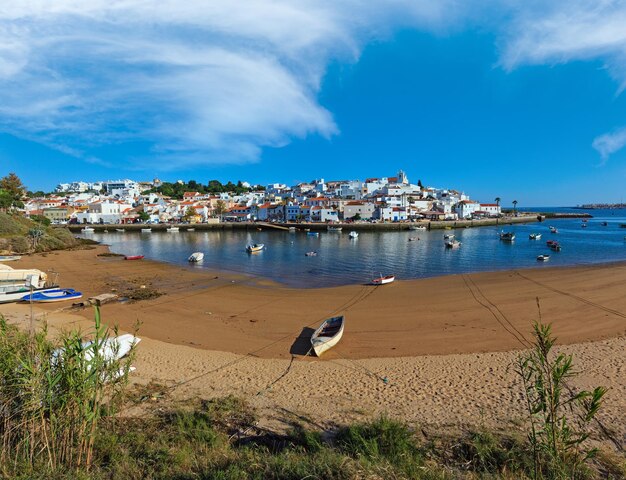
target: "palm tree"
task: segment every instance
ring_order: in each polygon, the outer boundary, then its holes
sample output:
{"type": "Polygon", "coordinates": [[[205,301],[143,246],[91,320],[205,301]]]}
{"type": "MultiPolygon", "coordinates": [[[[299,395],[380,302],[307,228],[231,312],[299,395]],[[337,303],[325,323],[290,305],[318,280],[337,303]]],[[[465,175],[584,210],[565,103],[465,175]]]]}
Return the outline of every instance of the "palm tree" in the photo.
{"type": "Polygon", "coordinates": [[[516,210],[517,200],[513,200],[512,202],[513,206],[513,212],[515,216],[516,210]]]}
{"type": "Polygon", "coordinates": [[[501,198],[499,197],[497,197],[496,196],[495,201],[498,207],[500,204],[501,198]]]}

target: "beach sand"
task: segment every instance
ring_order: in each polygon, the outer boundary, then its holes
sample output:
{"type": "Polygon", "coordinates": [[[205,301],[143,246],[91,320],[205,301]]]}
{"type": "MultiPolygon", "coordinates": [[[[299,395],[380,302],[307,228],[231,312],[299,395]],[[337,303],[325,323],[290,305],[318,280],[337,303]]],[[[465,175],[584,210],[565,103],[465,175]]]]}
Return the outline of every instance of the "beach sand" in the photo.
{"type": "MultiPolygon", "coordinates": [[[[30,256],[11,265],[58,271],[61,285],[83,291],[86,297],[113,291],[121,293],[142,285],[166,294],[151,300],[103,305],[103,319],[130,332],[139,321],[141,342],[132,381],[142,385],[154,381],[167,386],[169,399],[206,398],[233,394],[248,399],[262,414],[262,422],[273,424],[306,419],[321,428],[385,413],[428,427],[457,426],[516,428],[524,413],[520,388],[511,365],[531,338],[532,322],[538,318],[537,297],[544,322],[550,322],[563,350],[574,355],[576,367],[584,373],[572,383],[574,387],[608,386],[609,390],[600,419],[621,443],[626,435],[623,413],[626,409],[626,313],[626,263],[562,268],[547,268],[450,276],[419,280],[400,281],[381,287],[359,285],[322,289],[290,289],[261,279],[146,261],[125,261],[120,257],[98,257],[107,247],[30,256]],[[309,348],[308,337],[324,318],[338,314],[347,315],[343,340],[320,359],[304,356],[309,348]]],[[[53,329],[89,324],[94,312],[90,309],[68,310],[66,305],[56,304],[36,307],[36,319],[48,321],[53,329]]],[[[13,322],[28,325],[29,305],[0,305],[0,312],[13,322]]]]}

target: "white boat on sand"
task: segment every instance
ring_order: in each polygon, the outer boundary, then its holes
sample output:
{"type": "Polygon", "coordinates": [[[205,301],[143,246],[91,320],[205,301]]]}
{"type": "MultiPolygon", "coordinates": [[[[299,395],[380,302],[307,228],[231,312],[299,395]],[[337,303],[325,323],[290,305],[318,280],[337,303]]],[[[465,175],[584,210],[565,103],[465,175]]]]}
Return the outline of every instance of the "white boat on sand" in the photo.
{"type": "Polygon", "coordinates": [[[314,351],[318,357],[337,344],[342,337],[344,329],[344,316],[338,316],[325,320],[319,328],[315,331],[311,337],[311,344],[314,351]]]}
{"type": "Polygon", "coordinates": [[[21,259],[22,257],[18,255],[1,255],[0,258],[0,262],[16,261],[21,259]]]}

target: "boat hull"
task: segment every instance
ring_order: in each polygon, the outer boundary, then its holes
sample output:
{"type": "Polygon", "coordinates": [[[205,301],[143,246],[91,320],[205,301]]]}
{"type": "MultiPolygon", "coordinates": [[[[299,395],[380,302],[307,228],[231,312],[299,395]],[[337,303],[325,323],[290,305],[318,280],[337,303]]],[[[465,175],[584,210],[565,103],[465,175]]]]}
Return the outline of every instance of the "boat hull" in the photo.
{"type": "Polygon", "coordinates": [[[344,330],[344,316],[334,317],[323,322],[321,326],[312,334],[311,341],[312,349],[318,357],[336,345],[342,338],[344,330]],[[325,327],[332,327],[336,326],[339,328],[332,328],[334,334],[326,336],[325,331],[325,327]]]}

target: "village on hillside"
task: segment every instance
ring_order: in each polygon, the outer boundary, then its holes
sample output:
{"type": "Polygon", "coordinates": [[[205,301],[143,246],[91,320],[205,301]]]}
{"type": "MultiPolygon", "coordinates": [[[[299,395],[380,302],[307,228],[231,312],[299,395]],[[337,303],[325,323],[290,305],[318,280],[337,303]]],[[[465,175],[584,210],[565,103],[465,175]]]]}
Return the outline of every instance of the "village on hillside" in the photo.
{"type": "Polygon", "coordinates": [[[131,180],[106,181],[90,183],[78,182],[58,185],[54,194],[25,199],[24,210],[27,216],[43,216],[55,224],[67,224],[202,223],[259,221],[272,222],[314,222],[329,223],[341,221],[400,222],[424,219],[442,220],[476,219],[501,216],[499,198],[493,203],[482,203],[473,200],[466,194],[453,189],[424,187],[421,182],[411,184],[401,169],[395,177],[368,178],[364,180],[328,181],[320,179],[291,186],[275,183],[264,186],[253,186],[245,182],[222,184],[214,180],[205,187],[194,181],[169,184],[156,179],[151,182],[139,182],[131,180]]]}

